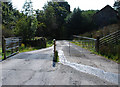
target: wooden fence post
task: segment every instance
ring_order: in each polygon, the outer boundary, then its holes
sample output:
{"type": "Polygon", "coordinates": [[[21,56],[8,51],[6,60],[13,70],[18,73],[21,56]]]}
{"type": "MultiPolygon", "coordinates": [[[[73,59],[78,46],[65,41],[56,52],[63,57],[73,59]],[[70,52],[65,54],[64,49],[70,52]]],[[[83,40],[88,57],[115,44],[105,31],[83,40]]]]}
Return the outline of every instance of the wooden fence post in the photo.
{"type": "MultiPolygon", "coordinates": [[[[4,38],[4,36],[2,36],[2,54],[4,54],[4,59],[6,59],[6,42],[4,38]]],[[[2,58],[2,60],[3,60],[3,59],[2,58]]]]}
{"type": "Polygon", "coordinates": [[[21,46],[22,40],[23,39],[19,37],[19,42],[18,40],[19,44],[18,42],[19,46],[21,46]]]}
{"type": "Polygon", "coordinates": [[[56,60],[55,56],[56,52],[56,41],[57,40],[53,39],[54,45],[54,55],[53,59],[54,63],[56,60]]]}
{"type": "Polygon", "coordinates": [[[17,43],[18,48],[17,46],[17,52],[19,52],[19,40],[17,43]]]}
{"type": "Polygon", "coordinates": [[[99,41],[100,37],[98,35],[96,42],[95,49],[96,47],[96,52],[100,53],[99,52],[99,41]]]}

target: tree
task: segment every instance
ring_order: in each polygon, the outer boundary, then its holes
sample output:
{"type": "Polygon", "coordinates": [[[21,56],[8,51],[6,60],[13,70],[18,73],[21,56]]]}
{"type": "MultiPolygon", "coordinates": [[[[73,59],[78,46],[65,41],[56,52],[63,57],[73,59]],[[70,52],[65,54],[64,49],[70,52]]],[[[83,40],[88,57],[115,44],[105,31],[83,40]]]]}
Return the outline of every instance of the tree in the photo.
{"type": "Polygon", "coordinates": [[[77,9],[75,8],[73,12],[72,14],[71,12],[71,14],[67,16],[66,21],[67,32],[68,31],[67,33],[69,34],[69,36],[76,34],[84,33],[83,32],[84,29],[82,29],[82,12],[78,7],[77,9]]]}
{"type": "Polygon", "coordinates": [[[96,10],[87,10],[83,11],[85,10],[81,11],[79,8],[75,8],[72,13],[67,16],[65,20],[66,20],[66,26],[65,24],[66,30],[66,32],[69,38],[70,37],[73,35],[82,34],[86,32],[90,31],[96,28],[96,27],[93,22],[92,19],[93,15],[98,11],[96,10]]]}
{"type": "MultiPolygon", "coordinates": [[[[33,16],[33,11],[32,4],[31,0],[27,1],[27,0],[26,1],[23,7],[24,11],[24,13],[25,15],[17,21],[16,26],[14,30],[14,31],[16,35],[17,36],[21,36],[22,37],[24,41],[29,39],[29,40],[35,37],[35,33],[37,28],[38,22],[36,18],[36,17],[33,16]]],[[[21,16],[22,15],[18,15],[18,14],[18,12],[14,13],[17,14],[17,15],[17,16],[21,16]]]]}
{"type": "Polygon", "coordinates": [[[63,26],[65,22],[65,20],[64,20],[68,14],[69,13],[64,6],[60,6],[60,1],[59,3],[57,2],[49,2],[45,5],[44,5],[43,9],[44,8],[45,21],[45,25],[46,23],[48,34],[47,32],[48,36],[50,36],[52,38],[60,39],[62,36],[62,34],[64,30],[63,26]]]}
{"type": "Polygon", "coordinates": [[[47,35],[47,31],[45,21],[45,15],[43,10],[41,10],[37,9],[36,12],[36,16],[38,23],[38,24],[35,36],[39,36],[40,38],[40,36],[47,37],[48,33],[47,35]]]}
{"type": "Polygon", "coordinates": [[[17,36],[21,36],[22,37],[24,41],[29,39],[29,40],[33,38],[34,38],[37,26],[38,22],[37,24],[37,19],[31,19],[31,17],[28,17],[26,16],[22,18],[18,21],[17,21],[15,30],[14,31],[16,35],[17,36]],[[31,21],[32,21],[32,22],[31,23],[31,21]]]}
{"type": "Polygon", "coordinates": [[[84,33],[92,30],[97,28],[97,27],[94,23],[93,19],[93,15],[98,11],[96,10],[85,10],[87,11],[82,11],[82,16],[83,20],[82,23],[84,29],[84,33]]]}
{"type": "Polygon", "coordinates": [[[6,26],[8,28],[10,27],[9,24],[11,22],[11,20],[13,21],[13,9],[12,9],[12,3],[11,2],[2,2],[2,9],[3,11],[2,11],[2,22],[3,24],[8,25],[6,26]],[[8,26],[8,27],[7,26],[8,26]]]}
{"type": "Polygon", "coordinates": [[[24,14],[20,13],[18,10],[14,9],[13,8],[12,3],[10,2],[1,2],[2,6],[2,27],[3,35],[6,37],[14,36],[14,34],[13,30],[15,27],[16,23],[19,19],[20,18],[24,16],[24,14]]]}
{"type": "Polygon", "coordinates": [[[31,0],[26,0],[23,7],[23,11],[25,15],[29,16],[33,16],[33,8],[31,0]]]}
{"type": "Polygon", "coordinates": [[[115,2],[113,8],[114,6],[115,10],[117,10],[120,16],[120,1],[117,1],[115,2]]]}
{"type": "Polygon", "coordinates": [[[42,37],[40,36],[44,37],[48,37],[47,34],[48,31],[47,31],[45,23],[39,23],[37,27],[36,34],[35,35],[39,37],[42,37]]]}
{"type": "Polygon", "coordinates": [[[36,16],[37,20],[41,23],[45,22],[45,15],[43,10],[41,10],[37,9],[36,12],[36,16]]]}

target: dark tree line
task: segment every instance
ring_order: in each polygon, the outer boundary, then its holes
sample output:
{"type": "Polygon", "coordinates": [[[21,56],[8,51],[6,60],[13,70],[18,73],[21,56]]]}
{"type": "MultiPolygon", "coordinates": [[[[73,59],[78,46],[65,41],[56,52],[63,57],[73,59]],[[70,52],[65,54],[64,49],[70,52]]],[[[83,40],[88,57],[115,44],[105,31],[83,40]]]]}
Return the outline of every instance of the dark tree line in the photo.
{"type": "MultiPolygon", "coordinates": [[[[19,36],[23,38],[23,40],[30,39],[32,39],[35,35],[35,34],[37,27],[37,19],[34,17],[30,15],[25,14],[22,12],[17,11],[19,10],[14,9],[11,2],[4,2],[0,3],[2,4],[2,33],[3,31],[2,35],[6,36],[4,37],[19,36]]],[[[26,8],[24,9],[29,9],[30,7],[26,8]]]]}
{"type": "Polygon", "coordinates": [[[114,4],[115,11],[116,10],[117,10],[120,16],[120,1],[116,1],[114,4]]]}
{"type": "Polygon", "coordinates": [[[20,13],[18,10],[14,9],[13,8],[12,3],[10,2],[1,2],[2,8],[2,27],[3,35],[7,37],[14,36],[14,34],[12,33],[14,33],[12,29],[15,28],[16,23],[19,19],[19,18],[23,17],[24,14],[20,13]]]}
{"type": "MultiPolygon", "coordinates": [[[[50,1],[52,2],[48,2],[43,6],[43,10],[39,10],[39,9],[34,11],[33,8],[29,6],[33,6],[31,5],[26,7],[26,3],[25,1],[24,8],[24,12],[19,12],[18,10],[14,9],[11,2],[2,2],[2,14],[3,30],[3,34],[5,37],[16,36],[20,36],[25,39],[23,40],[31,39],[35,37],[45,37],[49,39],[54,39],[52,38],[59,39],[67,39],[73,35],[76,35],[84,33],[96,28],[96,27],[92,21],[92,16],[98,11],[94,10],[90,10],[84,11],[79,8],[75,8],[72,13],[70,10],[70,4],[69,6],[68,2],[54,2],[50,1]],[[29,9],[32,9],[30,12],[29,13],[29,9]]],[[[30,4],[28,1],[27,4],[30,4]]]]}
{"type": "Polygon", "coordinates": [[[38,23],[38,27],[37,29],[36,36],[44,36],[50,38],[62,39],[66,39],[70,37],[75,34],[79,34],[84,33],[95,28],[94,23],[92,21],[92,17],[96,11],[94,10],[83,11],[78,8],[75,8],[73,12],[70,12],[69,6],[71,6],[66,2],[67,3],[59,2],[60,3],[54,2],[49,2],[42,8],[45,9],[40,11],[38,10],[36,11],[38,23]]]}

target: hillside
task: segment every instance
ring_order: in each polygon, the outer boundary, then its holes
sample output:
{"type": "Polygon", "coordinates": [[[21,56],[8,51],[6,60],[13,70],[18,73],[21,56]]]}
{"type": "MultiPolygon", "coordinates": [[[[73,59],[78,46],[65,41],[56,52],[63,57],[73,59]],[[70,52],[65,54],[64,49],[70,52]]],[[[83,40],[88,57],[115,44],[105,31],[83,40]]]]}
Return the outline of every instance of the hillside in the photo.
{"type": "Polygon", "coordinates": [[[81,36],[85,36],[95,38],[98,36],[103,37],[110,34],[111,33],[116,32],[114,31],[120,30],[120,21],[119,23],[106,26],[97,30],[92,30],[94,31],[87,32],[81,35],[81,36]]]}

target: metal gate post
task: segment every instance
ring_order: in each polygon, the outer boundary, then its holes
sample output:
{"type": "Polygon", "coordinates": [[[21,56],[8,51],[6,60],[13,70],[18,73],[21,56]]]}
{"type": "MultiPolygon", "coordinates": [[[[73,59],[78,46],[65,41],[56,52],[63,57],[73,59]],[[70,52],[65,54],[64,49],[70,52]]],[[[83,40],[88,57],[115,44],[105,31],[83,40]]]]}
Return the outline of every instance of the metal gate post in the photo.
{"type": "Polygon", "coordinates": [[[56,53],[56,41],[57,40],[53,39],[54,45],[54,55],[53,60],[55,63],[56,59],[55,57],[56,53]]]}
{"type": "Polygon", "coordinates": [[[96,42],[96,47],[95,45],[96,51],[97,52],[99,53],[99,41],[100,37],[98,35],[96,42]]]}
{"type": "Polygon", "coordinates": [[[2,56],[4,56],[4,59],[1,60],[7,59],[6,58],[6,41],[3,35],[2,37],[2,56]]]}

